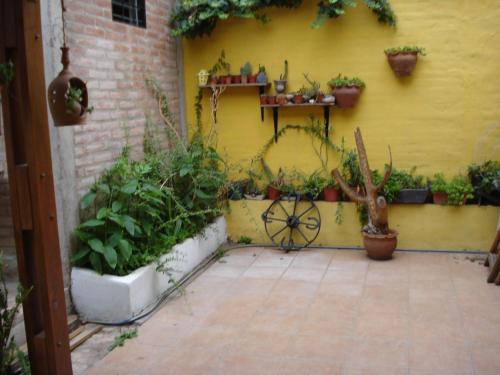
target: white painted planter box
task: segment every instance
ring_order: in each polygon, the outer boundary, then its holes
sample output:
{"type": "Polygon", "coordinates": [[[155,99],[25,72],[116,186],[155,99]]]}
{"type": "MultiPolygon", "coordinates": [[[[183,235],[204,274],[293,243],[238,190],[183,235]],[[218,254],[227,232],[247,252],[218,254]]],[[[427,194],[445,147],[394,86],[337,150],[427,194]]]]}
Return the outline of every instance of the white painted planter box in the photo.
{"type": "Polygon", "coordinates": [[[89,269],[74,267],[71,274],[71,292],[74,305],[82,320],[105,323],[118,323],[126,321],[139,315],[157,302],[162,295],[173,286],[171,280],[178,281],[191,272],[218,249],[227,239],[227,227],[225,219],[221,216],[203,230],[204,231],[193,238],[187,239],[181,244],[175,246],[172,251],[161,258],[162,262],[168,260],[167,267],[173,271],[168,275],[156,271],[157,264],[151,264],[141,268],[126,276],[101,275],[89,269]]]}

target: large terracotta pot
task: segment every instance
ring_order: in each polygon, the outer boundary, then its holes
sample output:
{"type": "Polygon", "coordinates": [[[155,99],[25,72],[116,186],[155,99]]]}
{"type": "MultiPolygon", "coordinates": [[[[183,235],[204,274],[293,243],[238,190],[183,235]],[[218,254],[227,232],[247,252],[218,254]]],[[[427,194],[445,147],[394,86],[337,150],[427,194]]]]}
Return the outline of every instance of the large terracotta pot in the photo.
{"type": "Polygon", "coordinates": [[[389,230],[389,233],[385,235],[378,235],[370,234],[363,232],[363,239],[365,248],[367,252],[368,257],[375,260],[388,260],[392,258],[393,253],[396,249],[398,232],[394,230],[389,230]]]}
{"type": "Polygon", "coordinates": [[[400,53],[387,55],[389,64],[397,76],[402,77],[411,75],[411,74],[414,69],[416,65],[418,56],[416,52],[402,52],[400,53]]]}
{"type": "Polygon", "coordinates": [[[338,107],[343,108],[351,108],[355,106],[361,93],[361,89],[356,86],[346,86],[342,87],[335,87],[332,89],[332,93],[335,98],[338,107]]]}
{"type": "Polygon", "coordinates": [[[443,192],[436,192],[432,194],[433,196],[433,200],[434,204],[445,205],[448,203],[448,194],[443,192]]]}
{"type": "Polygon", "coordinates": [[[335,202],[339,201],[340,196],[340,192],[339,190],[332,187],[325,187],[323,192],[324,194],[324,200],[330,202],[335,202]]]}
{"type": "Polygon", "coordinates": [[[50,84],[48,88],[48,98],[49,106],[54,122],[54,126],[63,126],[80,125],[85,124],[87,115],[88,99],[88,95],[86,85],[81,79],[73,75],[69,69],[70,62],[69,55],[69,48],[61,47],[62,55],[61,62],[63,65],[63,69],[55,79],[50,84]],[[72,108],[68,108],[66,94],[70,86],[81,90],[81,103],[75,104],[72,108]]]}

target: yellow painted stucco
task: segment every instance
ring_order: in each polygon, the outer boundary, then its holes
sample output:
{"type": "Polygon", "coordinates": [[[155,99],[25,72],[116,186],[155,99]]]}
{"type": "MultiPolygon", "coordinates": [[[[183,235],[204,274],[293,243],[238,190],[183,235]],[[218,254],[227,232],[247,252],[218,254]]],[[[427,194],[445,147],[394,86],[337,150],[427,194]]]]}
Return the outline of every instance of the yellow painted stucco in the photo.
{"type": "MultiPolygon", "coordinates": [[[[311,78],[320,81],[324,90],[328,90],[326,82],[339,73],[362,78],[367,85],[357,106],[350,110],[334,109],[331,118],[334,127],[330,137],[337,144],[344,136],[347,147],[354,147],[353,132],[358,125],[362,130],[372,168],[381,169],[388,160],[387,145],[391,145],[395,167],[401,168],[417,167],[418,172],[428,176],[440,171],[449,176],[465,171],[469,163],[500,158],[500,6],[497,0],[466,1],[446,0],[390,0],[399,22],[396,29],[378,23],[371,11],[360,0],[357,8],[348,8],[345,16],[329,21],[320,29],[314,30],[308,26],[315,17],[317,1],[307,1],[297,10],[276,9],[267,12],[271,21],[264,25],[254,20],[232,20],[221,22],[210,38],[183,41],[184,80],[186,100],[186,117],[189,124],[195,123],[194,100],[197,93],[197,74],[199,70],[211,68],[223,48],[235,75],[246,61],[251,61],[255,71],[260,63],[265,65],[270,80],[276,79],[283,70],[283,60],[289,60],[289,89],[296,90],[305,83],[302,73],[309,73],[311,78]],[[418,45],[426,48],[428,56],[420,58],[413,75],[405,79],[398,79],[389,67],[383,49],[399,45],[418,45]]],[[[410,207],[391,208],[390,224],[401,231],[400,243],[404,248],[484,248],[492,239],[491,230],[496,224],[497,208],[410,207]],[[456,225],[468,222],[475,229],[474,236],[456,225]],[[424,224],[428,226],[425,237],[410,228],[424,224]]],[[[273,134],[272,113],[266,110],[265,121],[261,122],[257,90],[253,88],[227,89],[220,99],[216,128],[218,148],[233,167],[231,174],[235,177],[239,168],[247,169],[250,161],[273,134]]],[[[320,163],[313,150],[308,136],[292,131],[269,150],[266,160],[274,171],[281,167],[309,173],[320,168],[320,163]]],[[[319,241],[324,244],[359,244],[359,224],[346,209],[344,225],[336,230],[326,215],[319,241]]],[[[287,123],[307,124],[309,115],[322,119],[321,109],[294,108],[280,111],[280,127],[287,123]]],[[[236,208],[229,217],[229,227],[243,235],[244,219],[236,208]]],[[[205,132],[211,128],[210,106],[206,90],[203,102],[203,120],[205,132]]],[[[337,155],[331,153],[330,168],[338,164],[337,155]]]]}

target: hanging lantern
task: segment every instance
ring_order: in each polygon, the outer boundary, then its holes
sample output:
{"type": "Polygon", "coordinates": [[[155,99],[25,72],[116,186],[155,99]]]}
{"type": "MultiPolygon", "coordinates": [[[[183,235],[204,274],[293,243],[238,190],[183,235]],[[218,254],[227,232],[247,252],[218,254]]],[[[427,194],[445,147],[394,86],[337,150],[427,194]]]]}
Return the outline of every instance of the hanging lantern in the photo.
{"type": "Polygon", "coordinates": [[[61,62],[64,67],[59,74],[51,83],[48,88],[48,97],[50,110],[56,126],[68,126],[85,124],[87,115],[93,109],[88,107],[88,94],[85,82],[79,78],[74,76],[69,69],[70,60],[69,59],[69,48],[64,46],[61,48],[62,54],[61,62]]]}
{"type": "Polygon", "coordinates": [[[198,74],[198,82],[200,86],[204,86],[207,85],[210,74],[209,73],[207,70],[201,70],[198,74]]]}

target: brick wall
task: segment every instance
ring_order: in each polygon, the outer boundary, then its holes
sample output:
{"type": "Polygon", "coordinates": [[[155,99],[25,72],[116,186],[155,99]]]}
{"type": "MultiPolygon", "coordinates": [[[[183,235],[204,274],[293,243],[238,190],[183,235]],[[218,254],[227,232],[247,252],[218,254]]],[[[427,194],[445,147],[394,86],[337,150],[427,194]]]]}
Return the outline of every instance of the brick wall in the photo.
{"type": "Polygon", "coordinates": [[[66,0],[67,41],[71,49],[72,71],[87,80],[90,102],[95,108],[87,125],[74,128],[75,161],[78,196],[84,195],[88,188],[103,171],[110,166],[119,154],[125,142],[125,128],[129,135],[129,142],[136,156],[141,155],[146,113],[151,113],[157,120],[157,106],[145,85],[144,77],[146,72],[150,72],[156,78],[168,95],[170,104],[175,116],[179,120],[179,98],[176,41],[168,35],[167,19],[175,2],[168,0],[146,0],[147,28],[142,28],[112,21],[111,0],[66,0]]]}

